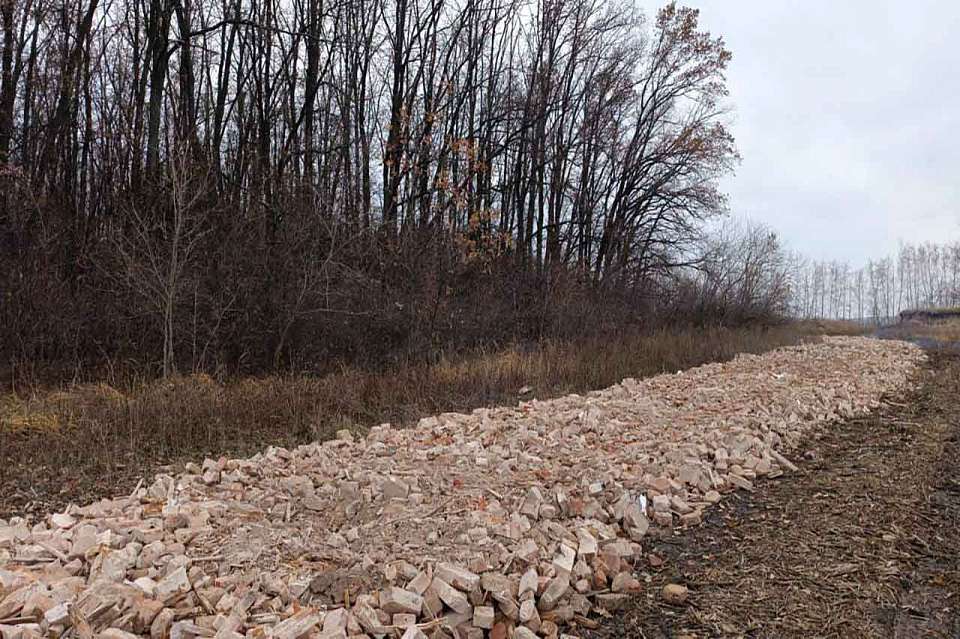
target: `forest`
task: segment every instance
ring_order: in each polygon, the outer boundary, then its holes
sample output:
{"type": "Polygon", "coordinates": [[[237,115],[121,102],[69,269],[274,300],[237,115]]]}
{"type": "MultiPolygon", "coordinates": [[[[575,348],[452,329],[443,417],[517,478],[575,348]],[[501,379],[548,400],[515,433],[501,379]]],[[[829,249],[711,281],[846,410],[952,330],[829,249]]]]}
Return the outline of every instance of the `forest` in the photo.
{"type": "Polygon", "coordinates": [[[738,160],[725,120],[725,68],[731,56],[722,40],[701,29],[697,11],[670,4],[652,18],[617,0],[355,0],[332,2],[321,0],[79,0],[2,2],[2,82],[0,86],[0,292],[0,341],[3,360],[81,364],[112,359],[140,361],[163,371],[317,369],[341,360],[378,362],[401,354],[590,332],[609,322],[648,320],[677,300],[676,274],[696,263],[702,222],[726,211],[717,182],[738,160]]]}
{"type": "MultiPolygon", "coordinates": [[[[153,375],[200,371],[237,375],[287,370],[327,372],[343,364],[375,366],[480,347],[598,335],[630,326],[768,323],[786,315],[863,317],[890,314],[893,266],[881,261],[838,288],[837,264],[800,267],[773,232],[755,223],[712,223],[730,213],[719,183],[740,160],[731,132],[725,72],[732,55],[722,40],[703,29],[696,10],[669,4],[652,17],[621,0],[7,0],[0,3],[0,362],[69,373],[118,363],[153,375]]],[[[942,264],[950,260],[956,290],[956,249],[944,249],[942,264]]],[[[920,303],[920,291],[900,285],[899,291],[920,303]]]]}

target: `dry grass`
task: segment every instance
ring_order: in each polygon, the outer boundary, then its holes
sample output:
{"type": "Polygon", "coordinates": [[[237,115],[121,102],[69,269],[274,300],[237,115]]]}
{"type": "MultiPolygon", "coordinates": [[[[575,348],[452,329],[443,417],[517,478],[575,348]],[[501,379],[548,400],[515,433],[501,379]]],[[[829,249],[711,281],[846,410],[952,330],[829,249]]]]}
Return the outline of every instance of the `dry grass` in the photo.
{"type": "Polygon", "coordinates": [[[951,320],[940,320],[928,323],[911,323],[909,330],[910,334],[921,337],[929,338],[944,342],[960,342],[960,319],[953,319],[951,320]]]}
{"type": "Polygon", "coordinates": [[[884,332],[885,336],[902,339],[925,340],[931,340],[941,343],[960,343],[960,318],[951,317],[940,319],[931,318],[923,319],[911,319],[887,328],[884,332]]]}
{"type": "Polygon", "coordinates": [[[730,329],[691,329],[587,339],[571,343],[549,343],[526,349],[520,347],[456,358],[441,358],[436,364],[409,366],[377,374],[348,368],[323,377],[276,376],[219,382],[203,374],[115,386],[104,383],[6,396],[0,402],[0,495],[0,513],[32,502],[36,507],[103,494],[167,463],[187,458],[247,454],[270,444],[287,446],[328,437],[341,428],[360,429],[383,422],[406,425],[425,415],[517,401],[524,386],[533,389],[523,397],[546,397],[604,387],[627,377],[640,377],[730,358],[739,352],[759,352],[808,339],[824,327],[789,325],[770,328],[730,329]],[[60,494],[51,496],[51,485],[60,494]]]}
{"type": "Polygon", "coordinates": [[[829,335],[852,336],[864,335],[871,332],[872,328],[861,323],[853,321],[843,320],[819,319],[802,320],[795,324],[798,330],[813,335],[824,334],[829,335]]]}

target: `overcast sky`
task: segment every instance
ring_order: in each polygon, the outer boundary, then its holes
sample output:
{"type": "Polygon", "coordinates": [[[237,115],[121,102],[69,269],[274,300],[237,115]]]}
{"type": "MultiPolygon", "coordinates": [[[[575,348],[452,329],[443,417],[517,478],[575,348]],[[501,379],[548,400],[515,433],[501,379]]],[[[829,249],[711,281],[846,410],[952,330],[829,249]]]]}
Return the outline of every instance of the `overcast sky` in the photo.
{"type": "MultiPolygon", "coordinates": [[[[847,259],[855,265],[894,252],[899,242],[960,240],[960,2],[953,0],[916,0],[895,2],[884,0],[689,0],[681,3],[701,9],[701,26],[723,37],[734,56],[728,74],[733,112],[733,128],[743,160],[735,175],[723,183],[735,215],[764,221],[778,231],[789,246],[817,259],[847,259]]],[[[663,2],[641,1],[650,16],[663,2]]]]}

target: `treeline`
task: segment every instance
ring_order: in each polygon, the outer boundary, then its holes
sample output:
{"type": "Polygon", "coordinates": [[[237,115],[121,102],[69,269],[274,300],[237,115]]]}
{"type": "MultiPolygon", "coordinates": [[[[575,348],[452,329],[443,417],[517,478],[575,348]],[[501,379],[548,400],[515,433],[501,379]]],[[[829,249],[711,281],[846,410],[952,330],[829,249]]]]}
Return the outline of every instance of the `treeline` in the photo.
{"type": "Polygon", "coordinates": [[[651,20],[620,0],[9,0],[0,4],[0,358],[20,364],[134,362],[162,370],[259,371],[278,368],[323,368],[339,361],[375,361],[487,343],[580,334],[672,313],[688,291],[702,223],[726,208],[716,182],[738,158],[724,123],[725,71],[730,55],[722,40],[701,29],[697,11],[669,4],[651,20]]]}
{"type": "Polygon", "coordinates": [[[776,322],[790,317],[792,288],[790,255],[775,232],[764,224],[749,220],[725,219],[702,235],[700,246],[691,254],[697,257],[687,269],[671,274],[669,282],[664,288],[670,291],[668,306],[671,323],[681,323],[692,318],[701,323],[708,321],[726,326],[776,322]]]}
{"type": "Polygon", "coordinates": [[[903,244],[896,255],[872,261],[857,269],[842,261],[813,261],[798,257],[791,258],[791,313],[796,317],[848,319],[869,322],[885,322],[893,319],[903,310],[960,306],[960,242],[949,244],[924,243],[920,244],[903,244]]]}

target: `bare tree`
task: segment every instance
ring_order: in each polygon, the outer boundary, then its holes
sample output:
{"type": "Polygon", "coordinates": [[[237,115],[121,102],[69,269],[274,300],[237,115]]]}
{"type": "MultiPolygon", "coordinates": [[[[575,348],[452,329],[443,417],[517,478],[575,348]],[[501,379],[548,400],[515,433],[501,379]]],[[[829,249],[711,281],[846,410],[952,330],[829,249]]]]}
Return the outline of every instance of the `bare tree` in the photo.
{"type": "Polygon", "coordinates": [[[191,290],[192,271],[200,242],[208,231],[206,218],[208,210],[198,205],[207,196],[208,178],[204,173],[198,173],[190,158],[189,152],[184,148],[168,162],[166,180],[170,195],[170,206],[143,212],[134,204],[129,209],[131,223],[129,232],[115,235],[114,241],[123,269],[119,275],[122,282],[141,298],[143,302],[155,316],[162,333],[162,373],[165,378],[176,371],[177,308],[191,290]]]}
{"type": "MultiPolygon", "coordinates": [[[[169,375],[184,358],[184,326],[193,326],[194,342],[217,338],[217,355],[237,366],[279,367],[305,353],[402,348],[444,323],[450,342],[479,342],[511,331],[536,338],[569,290],[590,290],[616,304],[651,304],[673,277],[692,267],[703,222],[727,211],[717,182],[738,160],[726,125],[726,44],[703,27],[698,11],[670,3],[652,17],[615,0],[73,0],[0,0],[0,162],[14,169],[39,206],[0,219],[4,264],[25,264],[71,294],[76,317],[95,335],[76,348],[94,357],[105,342],[149,352],[169,375]],[[472,335],[460,337],[454,317],[470,316],[477,288],[499,292],[489,306],[508,310],[472,335]],[[125,307],[103,291],[121,281],[159,328],[159,348],[125,307]],[[363,318],[383,340],[363,340],[345,317],[363,318]],[[525,314],[520,299],[536,299],[537,314],[525,314]],[[116,272],[95,271],[90,264],[112,264],[116,272]],[[332,291],[330,302],[319,300],[317,288],[332,291]],[[89,307],[110,308],[94,320],[89,307]]],[[[78,341],[61,335],[36,341],[39,357],[46,345],[78,341]]],[[[0,326],[0,343],[23,341],[0,326]]],[[[210,350],[198,343],[192,357],[206,360],[210,350]]]]}

